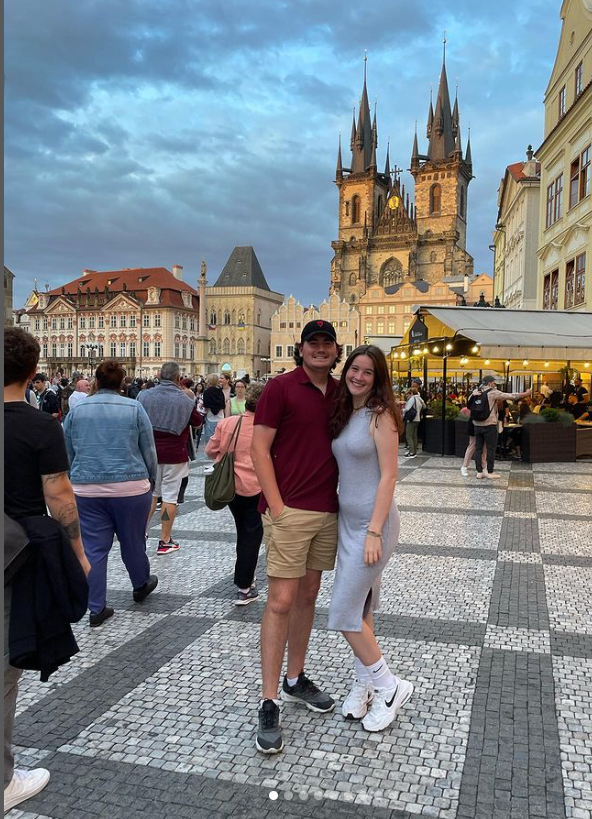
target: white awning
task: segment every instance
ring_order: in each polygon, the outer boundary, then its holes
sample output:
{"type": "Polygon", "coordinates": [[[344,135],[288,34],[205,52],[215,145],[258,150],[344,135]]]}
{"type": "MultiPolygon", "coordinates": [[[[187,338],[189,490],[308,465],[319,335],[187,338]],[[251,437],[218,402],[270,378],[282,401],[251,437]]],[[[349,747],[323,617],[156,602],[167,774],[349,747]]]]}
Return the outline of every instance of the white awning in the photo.
{"type": "Polygon", "coordinates": [[[425,305],[417,308],[416,314],[428,315],[443,325],[442,334],[446,334],[445,328],[452,330],[455,335],[464,336],[481,346],[481,356],[487,358],[515,358],[569,360],[588,360],[592,358],[592,313],[584,312],[517,310],[494,308],[454,307],[433,307],[425,305]]]}

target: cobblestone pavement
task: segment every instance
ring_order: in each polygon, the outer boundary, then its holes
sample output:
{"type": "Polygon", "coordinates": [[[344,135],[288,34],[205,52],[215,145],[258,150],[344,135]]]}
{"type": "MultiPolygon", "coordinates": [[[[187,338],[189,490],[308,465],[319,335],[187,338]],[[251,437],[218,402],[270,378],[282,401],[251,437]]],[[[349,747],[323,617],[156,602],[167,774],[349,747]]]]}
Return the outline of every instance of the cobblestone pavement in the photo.
{"type": "MultiPolygon", "coordinates": [[[[109,569],[109,601],[117,610],[114,618],[97,630],[84,622],[75,627],[81,653],[45,685],[26,673],[19,697],[16,729],[17,763],[49,767],[51,784],[10,819],[103,819],[330,817],[482,819],[592,819],[592,463],[545,465],[499,464],[502,480],[493,482],[461,478],[457,459],[422,457],[401,463],[397,495],[402,515],[401,543],[384,576],[383,611],[376,619],[378,637],[390,665],[415,685],[415,694],[389,730],[369,736],[358,723],[345,722],[338,712],[321,716],[286,705],[283,709],[285,753],[264,759],[254,749],[254,725],[259,695],[258,636],[266,589],[264,559],[258,569],[262,600],[242,609],[233,605],[234,526],[229,511],[210,512],[203,506],[203,462],[194,463],[186,502],[180,509],[175,532],[183,546],[180,552],[157,558],[155,537],[148,541],[152,564],[160,579],[159,590],[143,604],[136,606],[115,548],[109,569]]],[[[308,674],[341,700],[350,685],[350,654],[341,636],[325,629],[333,577],[324,577],[310,648],[308,674]]]]}

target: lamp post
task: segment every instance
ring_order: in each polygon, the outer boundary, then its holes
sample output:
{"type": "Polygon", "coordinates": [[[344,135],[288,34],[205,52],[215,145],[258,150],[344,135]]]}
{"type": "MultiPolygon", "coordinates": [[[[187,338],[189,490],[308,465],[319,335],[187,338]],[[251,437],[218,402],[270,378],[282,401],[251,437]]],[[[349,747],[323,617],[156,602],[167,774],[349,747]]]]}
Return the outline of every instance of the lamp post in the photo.
{"type": "Polygon", "coordinates": [[[90,374],[92,378],[93,367],[93,363],[95,352],[99,350],[99,345],[95,343],[87,343],[88,359],[90,374]]]}
{"type": "Polygon", "coordinates": [[[270,364],[271,362],[271,358],[267,357],[261,357],[260,359],[263,364],[264,362],[266,373],[265,371],[264,376],[268,376],[267,369],[268,369],[267,364],[271,365],[270,364]]]}

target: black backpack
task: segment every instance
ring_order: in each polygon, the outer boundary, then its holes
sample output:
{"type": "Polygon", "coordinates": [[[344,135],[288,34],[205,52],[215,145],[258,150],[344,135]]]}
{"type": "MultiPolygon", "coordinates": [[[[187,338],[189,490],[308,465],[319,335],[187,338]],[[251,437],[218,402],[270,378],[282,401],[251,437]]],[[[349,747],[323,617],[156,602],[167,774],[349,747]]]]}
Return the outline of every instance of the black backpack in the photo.
{"type": "Polygon", "coordinates": [[[485,390],[478,393],[472,394],[467,401],[467,405],[470,411],[470,420],[480,422],[485,421],[488,419],[491,412],[491,408],[489,404],[488,396],[489,390],[485,390]]]}

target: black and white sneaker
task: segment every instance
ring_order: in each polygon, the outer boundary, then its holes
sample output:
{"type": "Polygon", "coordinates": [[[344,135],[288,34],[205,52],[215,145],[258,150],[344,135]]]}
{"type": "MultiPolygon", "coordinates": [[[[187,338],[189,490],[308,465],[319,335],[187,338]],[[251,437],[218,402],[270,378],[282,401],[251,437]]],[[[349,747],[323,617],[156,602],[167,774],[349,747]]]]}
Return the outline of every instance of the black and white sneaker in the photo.
{"type": "Polygon", "coordinates": [[[273,699],[265,699],[258,713],[258,728],[256,740],[256,748],[262,753],[270,755],[280,753],[283,749],[283,743],[280,724],[280,709],[273,699]]]}
{"type": "Polygon", "coordinates": [[[412,459],[416,457],[416,454],[408,453],[406,453],[405,458],[412,459]]]}
{"type": "Polygon", "coordinates": [[[284,677],[281,693],[281,700],[307,705],[305,706],[315,712],[324,713],[332,711],[335,705],[334,700],[327,694],[323,693],[302,671],[298,677],[296,684],[292,686],[288,686],[287,677],[284,677]]]}

